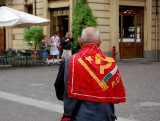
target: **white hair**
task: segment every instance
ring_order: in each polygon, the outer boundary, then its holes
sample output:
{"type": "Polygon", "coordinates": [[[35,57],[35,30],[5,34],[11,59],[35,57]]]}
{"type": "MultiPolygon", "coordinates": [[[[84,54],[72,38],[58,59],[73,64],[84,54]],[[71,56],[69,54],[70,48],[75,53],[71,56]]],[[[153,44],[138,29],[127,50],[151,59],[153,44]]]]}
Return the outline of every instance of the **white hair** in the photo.
{"type": "Polygon", "coordinates": [[[96,30],[91,32],[93,33],[90,32],[89,34],[88,30],[87,32],[85,28],[82,32],[81,37],[82,43],[85,44],[94,44],[98,45],[98,44],[100,40],[100,34],[99,30],[94,29],[96,30]]]}

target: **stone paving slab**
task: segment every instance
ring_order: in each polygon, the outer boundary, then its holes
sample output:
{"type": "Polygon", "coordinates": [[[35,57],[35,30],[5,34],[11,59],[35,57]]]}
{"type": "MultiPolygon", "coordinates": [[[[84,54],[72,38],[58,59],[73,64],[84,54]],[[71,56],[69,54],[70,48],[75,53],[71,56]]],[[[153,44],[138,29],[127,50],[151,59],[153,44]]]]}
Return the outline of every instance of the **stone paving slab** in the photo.
{"type": "MultiPolygon", "coordinates": [[[[160,62],[137,61],[119,61],[118,65],[126,91],[127,98],[127,102],[125,103],[120,104],[116,104],[116,114],[118,117],[122,117],[122,120],[120,120],[121,118],[118,120],[123,121],[126,119],[141,121],[160,121],[160,104],[159,106],[160,100],[160,62]]],[[[58,71],[58,65],[48,67],[48,66],[41,67],[25,68],[19,68],[0,70],[0,91],[13,94],[24,97],[27,97],[32,99],[39,100],[50,103],[58,104],[62,105],[63,103],[62,102],[57,100],[56,97],[54,87],[53,85],[58,71]]],[[[0,105],[0,109],[5,105],[8,103],[4,103],[0,105]]],[[[2,114],[5,112],[0,112],[0,116],[2,114]]],[[[10,109],[6,106],[6,110],[10,109]]],[[[6,101],[2,99],[3,101],[2,102],[6,101]]],[[[40,109],[38,108],[38,110],[42,110],[40,109]]],[[[9,120],[7,121],[11,121],[13,120],[9,120]]],[[[20,121],[22,120],[18,120],[16,121],[20,121]]],[[[56,114],[59,115],[60,117],[60,114],[56,114]]],[[[0,102],[1,104],[1,99],[0,102]]],[[[7,120],[2,120],[5,121],[7,120]]]]}
{"type": "Polygon", "coordinates": [[[62,114],[55,112],[47,110],[33,106],[26,105],[11,101],[3,99],[0,98],[0,121],[60,121],[61,115],[62,117],[62,114]]]}
{"type": "Polygon", "coordinates": [[[126,90],[127,102],[123,104],[120,104],[116,105],[116,111],[118,116],[122,116],[129,119],[136,119],[140,121],[160,121],[160,106],[158,105],[154,106],[153,104],[155,104],[160,103],[160,62],[139,61],[138,61],[124,61],[118,63],[119,69],[122,76],[122,81],[123,79],[124,85],[126,90]],[[148,103],[151,105],[145,105],[147,106],[141,105],[144,103],[148,103]]]}
{"type": "MultiPolygon", "coordinates": [[[[60,114],[55,114],[52,116],[56,115],[56,117],[52,117],[52,120],[55,121],[56,121],[62,117],[63,113],[63,105],[55,103],[51,103],[43,101],[30,98],[26,97],[19,96],[14,94],[3,92],[0,91],[0,102],[1,100],[0,106],[3,112],[2,113],[0,112],[1,116],[2,115],[0,121],[1,121],[1,119],[10,121],[10,120],[14,119],[18,121],[20,120],[21,121],[21,119],[20,118],[24,116],[19,117],[19,112],[23,113],[22,114],[26,112],[26,111],[30,113],[33,112],[32,115],[29,116],[31,117],[25,116],[26,121],[29,118],[35,120],[40,118],[35,117],[38,115],[36,114],[35,116],[33,111],[36,106],[37,112],[44,110],[45,112],[43,119],[44,121],[47,120],[45,121],[51,120],[45,116],[49,115],[45,113],[49,112],[46,110],[52,111],[60,114]],[[24,110],[23,108],[22,111],[16,109],[24,107],[24,105],[28,105],[29,108],[24,110]],[[17,108],[14,109],[13,107],[13,109],[15,112],[11,113],[10,110],[13,106],[17,108]],[[8,104],[12,104],[12,107],[8,105],[7,101],[8,102],[10,103],[8,104]],[[6,114],[8,112],[12,114],[6,115],[6,114]],[[6,104],[3,104],[3,103],[5,99],[5,102],[6,104]],[[5,115],[3,115],[3,114],[5,111],[5,115]],[[14,113],[14,115],[10,115],[13,114],[14,113]],[[16,103],[16,106],[13,105],[15,105],[16,103]],[[4,106],[7,105],[6,107],[4,106]],[[17,115],[16,117],[14,116],[17,115]],[[17,118],[18,115],[18,119],[17,118]]],[[[118,120],[116,121],[136,121],[134,120],[130,120],[118,117],[118,120]]],[[[23,121],[24,119],[22,120],[23,121]]]]}
{"type": "Polygon", "coordinates": [[[10,93],[10,92],[15,94],[23,96],[32,98],[46,101],[50,102],[63,103],[57,100],[54,88],[54,81],[55,81],[59,66],[57,65],[53,65],[55,66],[47,66],[28,68],[20,68],[0,70],[0,91],[2,91],[10,93]]]}

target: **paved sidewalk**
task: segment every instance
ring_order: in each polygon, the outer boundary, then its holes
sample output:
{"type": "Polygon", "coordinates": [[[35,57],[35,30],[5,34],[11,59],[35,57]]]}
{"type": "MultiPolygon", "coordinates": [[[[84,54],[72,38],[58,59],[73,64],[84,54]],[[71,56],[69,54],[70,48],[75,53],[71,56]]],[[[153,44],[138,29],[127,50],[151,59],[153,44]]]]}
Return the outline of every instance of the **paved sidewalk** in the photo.
{"type": "MultiPolygon", "coordinates": [[[[34,99],[20,96],[14,94],[3,92],[0,91],[0,107],[2,103],[3,104],[2,109],[3,107],[3,112],[1,109],[0,114],[4,114],[2,113],[5,112],[5,114],[6,116],[3,116],[0,120],[1,121],[6,121],[6,118],[9,121],[14,121],[12,120],[18,121],[16,120],[24,121],[30,119],[30,118],[35,121],[36,120],[41,121],[42,119],[45,120],[50,121],[48,120],[60,121],[58,120],[62,117],[63,111],[63,104],[51,103],[44,101],[34,99]],[[43,115],[35,117],[27,117],[29,116],[25,115],[26,111],[30,113],[35,113],[36,111],[33,111],[37,109],[37,115],[39,115],[38,112],[43,110],[44,114],[49,113],[52,111],[53,115],[49,117],[46,116],[50,114],[48,114],[43,117],[42,117],[43,115]],[[13,112],[10,114],[6,114],[7,113],[11,112],[11,107],[13,111],[17,110],[15,111],[17,112],[13,112]],[[23,109],[19,110],[19,108],[21,108],[24,107],[23,109]],[[18,115],[16,117],[12,116],[14,115],[18,115]],[[20,114],[19,113],[23,114],[19,117],[20,114]],[[15,105],[17,106],[12,106],[15,105]],[[9,111],[8,109],[9,107],[9,111]],[[3,117],[3,120],[2,119],[3,117]],[[20,119],[21,118],[23,119],[20,119]]],[[[134,121],[136,120],[131,120],[118,117],[118,120],[116,121],[134,121]]],[[[34,116],[36,116],[32,114],[31,114],[29,114],[34,116]]]]}
{"type": "MultiPolygon", "coordinates": [[[[49,67],[48,66],[28,68],[18,68],[12,69],[0,70],[0,121],[58,121],[62,115],[63,111],[63,103],[57,100],[56,97],[54,87],[53,85],[58,71],[58,65],[54,65],[49,67]]],[[[160,62],[135,61],[121,61],[117,63],[126,89],[127,98],[127,102],[125,103],[115,105],[116,109],[116,114],[118,118],[118,121],[160,121],[160,72],[160,62]]]]}

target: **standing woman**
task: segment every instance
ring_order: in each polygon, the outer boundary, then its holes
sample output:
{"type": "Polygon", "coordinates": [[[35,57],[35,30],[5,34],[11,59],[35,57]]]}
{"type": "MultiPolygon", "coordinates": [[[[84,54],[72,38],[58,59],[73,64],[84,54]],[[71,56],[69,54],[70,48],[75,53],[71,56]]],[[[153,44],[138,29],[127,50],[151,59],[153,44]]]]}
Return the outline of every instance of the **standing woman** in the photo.
{"type": "Polygon", "coordinates": [[[47,46],[48,46],[47,42],[45,38],[46,38],[46,35],[42,35],[42,40],[40,42],[40,46],[41,52],[40,53],[41,61],[41,65],[45,65],[43,63],[43,58],[46,58],[47,64],[49,67],[50,65],[48,58],[47,46]]]}
{"type": "Polygon", "coordinates": [[[58,35],[57,37],[57,32],[54,32],[54,34],[50,39],[50,43],[51,47],[50,54],[51,55],[53,56],[53,65],[54,63],[54,56],[56,56],[57,56],[58,64],[60,64],[59,59],[59,51],[57,47],[58,46],[60,45],[60,39],[58,35]]]}

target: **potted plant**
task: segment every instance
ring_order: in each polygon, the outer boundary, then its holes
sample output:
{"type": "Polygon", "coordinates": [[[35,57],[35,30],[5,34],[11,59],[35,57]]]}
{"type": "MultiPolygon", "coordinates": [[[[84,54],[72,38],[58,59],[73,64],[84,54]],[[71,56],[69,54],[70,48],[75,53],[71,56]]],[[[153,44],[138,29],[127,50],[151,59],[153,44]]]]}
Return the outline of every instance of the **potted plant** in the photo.
{"type": "Polygon", "coordinates": [[[34,49],[34,54],[30,55],[35,59],[36,57],[37,59],[39,55],[37,54],[37,50],[36,52],[38,42],[41,40],[43,33],[43,29],[44,28],[35,26],[25,31],[24,35],[24,39],[31,48],[32,49],[34,49]]]}
{"type": "Polygon", "coordinates": [[[32,49],[34,46],[34,50],[38,49],[37,48],[37,43],[40,41],[43,34],[43,29],[44,28],[35,26],[25,31],[24,36],[24,40],[28,43],[29,47],[30,45],[32,49]]]}
{"type": "Polygon", "coordinates": [[[82,32],[84,28],[89,27],[96,27],[97,25],[97,17],[94,16],[91,9],[87,3],[86,0],[76,0],[76,1],[73,8],[73,15],[72,28],[72,32],[74,39],[74,41],[72,45],[72,52],[75,53],[79,51],[80,47],[78,40],[78,38],[82,37],[81,36],[81,32],[82,32]]]}

